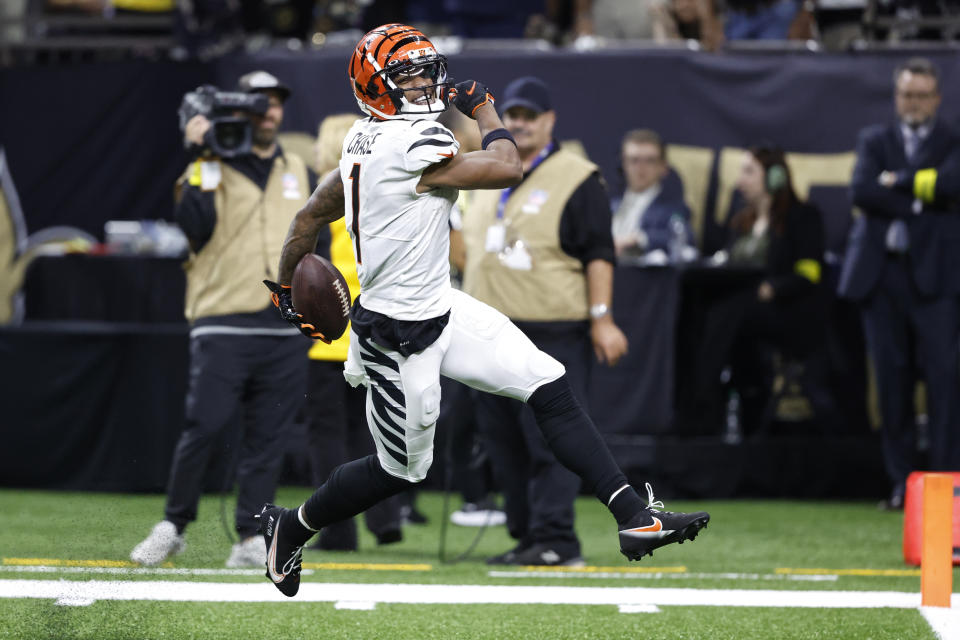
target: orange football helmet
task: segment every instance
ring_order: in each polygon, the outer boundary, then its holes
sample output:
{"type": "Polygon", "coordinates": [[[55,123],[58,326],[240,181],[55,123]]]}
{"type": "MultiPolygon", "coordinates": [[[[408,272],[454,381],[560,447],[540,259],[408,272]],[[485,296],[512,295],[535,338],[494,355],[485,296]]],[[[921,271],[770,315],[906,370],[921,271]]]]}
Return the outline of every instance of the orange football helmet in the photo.
{"type": "Polygon", "coordinates": [[[384,120],[414,117],[421,118],[435,118],[447,108],[446,58],[438,53],[428,38],[419,30],[403,24],[386,24],[371,30],[360,40],[350,58],[348,71],[352,87],[361,110],[371,116],[384,120]],[[433,98],[429,103],[411,102],[406,98],[405,91],[397,86],[395,79],[401,76],[410,76],[424,74],[431,80],[431,85],[418,87],[415,91],[423,95],[423,91],[433,88],[433,98]]]}

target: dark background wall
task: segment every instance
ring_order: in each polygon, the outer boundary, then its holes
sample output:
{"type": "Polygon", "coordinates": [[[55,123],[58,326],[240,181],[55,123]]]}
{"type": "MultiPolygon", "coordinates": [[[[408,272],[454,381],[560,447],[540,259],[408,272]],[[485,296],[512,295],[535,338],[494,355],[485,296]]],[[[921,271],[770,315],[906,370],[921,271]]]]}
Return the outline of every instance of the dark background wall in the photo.
{"type": "MultiPolygon", "coordinates": [[[[346,51],[297,54],[278,52],[224,59],[210,65],[139,62],[0,70],[0,144],[5,148],[30,233],[54,225],[73,225],[102,238],[105,220],[171,218],[173,182],[186,163],[175,113],[183,93],[207,81],[229,89],[240,74],[259,67],[273,72],[295,89],[286,111],[286,130],[312,133],[324,115],[357,109],[346,79],[346,51]]],[[[635,127],[657,128],[668,142],[719,149],[769,139],[794,152],[828,153],[852,150],[859,127],[893,118],[891,71],[905,53],[721,55],[657,50],[619,53],[520,52],[472,53],[451,57],[453,78],[480,78],[498,92],[516,75],[538,75],[553,85],[560,139],[579,139],[614,189],[619,188],[618,149],[622,132],[635,127]]],[[[10,447],[0,452],[0,485],[143,490],[161,489],[181,422],[186,355],[184,327],[130,327],[128,331],[34,326],[0,332],[0,415],[5,417],[0,429],[10,447]]],[[[821,438],[778,442],[782,455],[741,446],[733,455],[715,441],[701,445],[639,436],[636,423],[606,430],[625,467],[639,477],[659,473],[681,493],[693,495],[741,495],[746,493],[804,495],[812,488],[803,478],[828,478],[816,495],[868,495],[883,483],[875,441],[855,438],[844,445],[825,447],[821,438]],[[697,473],[697,486],[681,486],[691,464],[701,468],[708,459],[716,475],[697,473]],[[784,478],[751,477],[763,459],[784,478]],[[799,471],[781,461],[798,459],[817,461],[799,471]]],[[[932,55],[943,71],[944,116],[956,124],[960,113],[960,57],[946,53],[932,55]]],[[[661,434],[665,420],[640,433],[661,434]]],[[[669,414],[669,395],[664,396],[663,415],[669,414]]]]}
{"type": "MultiPolygon", "coordinates": [[[[171,218],[173,182],[185,163],[175,113],[183,93],[207,81],[228,89],[243,72],[264,67],[292,86],[295,93],[287,105],[285,130],[314,133],[318,122],[328,113],[358,110],[346,78],[346,50],[307,53],[271,52],[223,59],[209,65],[145,61],[0,70],[0,142],[6,149],[30,232],[56,224],[70,224],[102,237],[105,220],[171,218]]],[[[906,53],[830,54],[783,53],[713,55],[695,52],[654,50],[593,53],[506,51],[452,55],[449,69],[453,78],[480,78],[498,92],[517,75],[538,75],[552,85],[558,115],[557,136],[580,139],[613,188],[618,188],[617,161],[619,140],[625,130],[642,126],[659,130],[668,142],[709,147],[742,146],[766,138],[793,152],[831,152],[852,150],[859,127],[893,118],[891,72],[906,53]]],[[[960,112],[960,58],[951,52],[931,54],[943,72],[944,116],[956,123],[960,112]]]]}

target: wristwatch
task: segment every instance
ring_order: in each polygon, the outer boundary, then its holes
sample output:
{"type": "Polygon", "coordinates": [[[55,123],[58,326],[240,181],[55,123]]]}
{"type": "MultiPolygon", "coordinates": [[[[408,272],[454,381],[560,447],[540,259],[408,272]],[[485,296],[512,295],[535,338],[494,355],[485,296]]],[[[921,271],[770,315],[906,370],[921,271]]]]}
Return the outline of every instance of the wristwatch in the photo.
{"type": "Polygon", "coordinates": [[[610,314],[610,309],[607,304],[599,303],[591,306],[589,310],[590,316],[594,320],[602,318],[610,314]]]}

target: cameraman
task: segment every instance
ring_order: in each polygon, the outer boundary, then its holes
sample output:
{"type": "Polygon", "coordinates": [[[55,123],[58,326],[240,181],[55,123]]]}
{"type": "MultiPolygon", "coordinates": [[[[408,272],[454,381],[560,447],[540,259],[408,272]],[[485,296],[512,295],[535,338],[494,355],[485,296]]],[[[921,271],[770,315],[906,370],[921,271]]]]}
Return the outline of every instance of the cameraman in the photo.
{"type": "Polygon", "coordinates": [[[185,143],[200,156],[191,163],[177,183],[175,218],[188,237],[192,251],[185,268],[187,280],[185,315],[191,324],[189,384],[186,400],[186,426],[178,441],[169,476],[164,518],[130,554],[133,562],[153,566],[184,549],[184,528],[195,519],[207,469],[220,442],[229,447],[239,445],[236,475],[238,486],[235,525],[239,538],[226,562],[227,567],[264,566],[265,546],[253,516],[265,502],[273,501],[286,436],[297,412],[305,387],[307,342],[277,314],[263,288],[263,279],[276,280],[281,247],[292,219],[314,188],[303,159],[282,150],[276,139],[289,89],[268,73],[258,70],[240,78],[237,98],[226,118],[245,128],[249,119],[248,152],[242,145],[225,150],[230,157],[212,155],[210,148],[225,148],[212,137],[219,112],[189,117],[184,128],[185,143]],[[269,102],[253,109],[243,105],[252,94],[264,94],[269,102]]]}

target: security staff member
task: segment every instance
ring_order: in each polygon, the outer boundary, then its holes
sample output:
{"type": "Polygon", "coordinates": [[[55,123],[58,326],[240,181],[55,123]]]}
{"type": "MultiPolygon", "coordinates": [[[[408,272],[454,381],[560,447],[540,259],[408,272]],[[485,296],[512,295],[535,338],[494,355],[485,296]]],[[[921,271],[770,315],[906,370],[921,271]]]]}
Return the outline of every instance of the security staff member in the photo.
{"type": "MultiPolygon", "coordinates": [[[[238,497],[234,524],[241,540],[234,545],[225,565],[229,567],[264,566],[265,547],[253,514],[274,497],[286,436],[301,402],[305,385],[307,341],[277,315],[263,288],[263,279],[275,280],[280,251],[291,221],[313,188],[304,161],[282,149],[276,139],[290,90],[269,73],[257,70],[240,78],[239,91],[266,93],[270,108],[261,116],[251,115],[253,152],[230,158],[200,158],[191,164],[177,184],[176,220],[190,240],[192,251],[186,266],[187,287],[185,313],[191,325],[189,385],[186,401],[186,425],[176,448],[168,482],[164,518],[131,553],[132,561],[152,566],[183,550],[185,527],[195,519],[205,473],[219,441],[240,442],[237,466],[238,497]]],[[[194,116],[185,127],[186,141],[200,146],[211,123],[203,116],[194,116]]]]}
{"type": "MultiPolygon", "coordinates": [[[[463,287],[467,293],[505,313],[539,347],[564,364],[575,395],[585,405],[591,346],[599,360],[614,364],[626,351],[628,342],[611,317],[614,251],[608,195],[595,165],[574,153],[561,149],[552,135],[555,119],[548,87],[539,78],[523,77],[507,86],[501,104],[504,124],[515,138],[524,167],[524,180],[515,188],[499,191],[477,191],[464,218],[463,230],[467,253],[463,287]]],[[[579,478],[561,465],[549,449],[527,405],[499,396],[480,394],[477,412],[496,477],[504,495],[509,533],[520,542],[514,549],[488,560],[492,564],[547,565],[575,565],[583,562],[574,528],[573,503],[579,488],[579,478]]]]}

